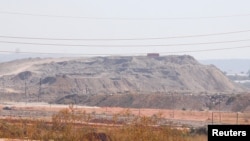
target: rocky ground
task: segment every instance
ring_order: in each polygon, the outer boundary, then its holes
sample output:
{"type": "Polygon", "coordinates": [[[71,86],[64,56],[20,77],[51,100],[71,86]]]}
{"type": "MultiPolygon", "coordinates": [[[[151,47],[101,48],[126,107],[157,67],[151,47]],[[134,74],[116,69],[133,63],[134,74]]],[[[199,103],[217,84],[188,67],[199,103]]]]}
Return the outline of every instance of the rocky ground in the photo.
{"type": "Polygon", "coordinates": [[[177,56],[171,56],[152,57],[142,56],[125,56],[121,57],[117,56],[107,57],[77,58],[59,58],[55,59],[49,58],[45,59],[37,58],[32,58],[0,63],[0,95],[2,100],[8,101],[41,102],[67,104],[71,103],[84,105],[97,106],[111,106],[143,108],[161,108],[192,109],[197,110],[218,109],[219,106],[225,110],[240,111],[249,110],[248,105],[249,101],[248,94],[249,90],[236,83],[231,80],[221,71],[213,65],[202,65],[192,57],[187,55],[177,56]]]}

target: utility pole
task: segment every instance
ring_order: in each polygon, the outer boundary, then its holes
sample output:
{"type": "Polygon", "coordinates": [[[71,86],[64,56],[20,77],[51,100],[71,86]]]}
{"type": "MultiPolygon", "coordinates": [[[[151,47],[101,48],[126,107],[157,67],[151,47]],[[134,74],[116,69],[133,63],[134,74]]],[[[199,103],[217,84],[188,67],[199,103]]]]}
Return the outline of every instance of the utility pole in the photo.
{"type": "Polygon", "coordinates": [[[219,98],[219,120],[221,124],[221,100],[219,98]]]}
{"type": "Polygon", "coordinates": [[[41,84],[42,86],[41,82],[41,78],[40,77],[39,86],[39,90],[37,99],[38,103],[40,101],[41,89],[41,84]]]}
{"type": "Polygon", "coordinates": [[[221,95],[219,95],[219,121],[221,124],[221,103],[222,99],[221,101],[221,95]]]}
{"type": "Polygon", "coordinates": [[[2,91],[4,95],[5,92],[5,83],[3,79],[2,86],[2,91]]]}
{"type": "Polygon", "coordinates": [[[88,86],[86,84],[85,88],[86,96],[88,93],[88,86]]]}
{"type": "Polygon", "coordinates": [[[4,93],[4,82],[2,80],[2,91],[0,92],[4,93]]]}
{"type": "Polygon", "coordinates": [[[139,107],[139,118],[141,114],[140,109],[139,107]]]}
{"type": "Polygon", "coordinates": [[[236,117],[236,124],[238,124],[238,118],[239,114],[238,116],[239,112],[235,113],[237,114],[236,117]]]}
{"type": "Polygon", "coordinates": [[[27,104],[27,83],[25,79],[25,85],[24,90],[25,88],[24,92],[25,90],[25,97],[26,101],[25,99],[26,103],[24,104],[27,104]]]}
{"type": "Polygon", "coordinates": [[[137,94],[140,94],[140,89],[141,91],[140,85],[140,81],[137,86],[137,94]]]}
{"type": "Polygon", "coordinates": [[[174,118],[174,114],[175,110],[174,107],[175,109],[174,102],[174,95],[173,97],[174,93],[173,92],[171,93],[172,99],[172,111],[173,109],[172,114],[173,119],[174,118]]]}
{"type": "Polygon", "coordinates": [[[212,113],[212,126],[213,124],[213,111],[212,113]]]}

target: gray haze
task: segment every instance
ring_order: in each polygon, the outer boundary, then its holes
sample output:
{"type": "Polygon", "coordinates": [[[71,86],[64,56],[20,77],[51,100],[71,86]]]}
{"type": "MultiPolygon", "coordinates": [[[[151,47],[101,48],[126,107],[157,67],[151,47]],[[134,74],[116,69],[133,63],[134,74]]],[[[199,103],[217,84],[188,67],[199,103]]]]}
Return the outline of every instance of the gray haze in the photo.
{"type": "Polygon", "coordinates": [[[216,59],[249,58],[250,46],[250,30],[250,18],[249,0],[185,0],[105,0],[35,0],[0,0],[0,50],[2,54],[31,52],[36,56],[42,56],[34,53],[57,53],[61,56],[77,54],[81,56],[127,55],[144,55],[149,52],[158,52],[163,55],[170,55],[174,54],[181,55],[185,54],[193,56],[197,59],[216,59]],[[232,34],[228,34],[208,36],[198,36],[186,38],[173,38],[154,40],[111,40],[107,41],[99,40],[86,40],[76,41],[54,40],[22,39],[20,38],[4,38],[4,36],[41,38],[60,38],[83,39],[127,39],[148,38],[177,37],[189,35],[198,35],[222,33],[234,32],[237,31],[247,31],[232,34]],[[20,43],[51,44],[65,44],[69,46],[56,45],[44,45],[22,44],[20,43]],[[155,45],[153,46],[137,46],[135,45],[155,45]],[[194,43],[201,43],[203,44],[188,45],[194,43]],[[212,49],[217,49],[213,51],[208,51],[212,49]],[[71,45],[81,45],[79,46],[70,46],[71,45]]]}

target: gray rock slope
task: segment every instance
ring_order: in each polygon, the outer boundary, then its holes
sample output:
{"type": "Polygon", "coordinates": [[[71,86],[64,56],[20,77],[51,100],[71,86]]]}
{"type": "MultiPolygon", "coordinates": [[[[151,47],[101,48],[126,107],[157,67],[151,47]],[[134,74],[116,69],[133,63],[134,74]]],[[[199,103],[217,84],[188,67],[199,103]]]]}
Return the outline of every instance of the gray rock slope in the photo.
{"type": "Polygon", "coordinates": [[[154,57],[140,56],[119,56],[101,57],[79,58],[61,58],[53,59],[49,58],[45,59],[35,58],[25,59],[2,63],[0,65],[0,80],[2,84],[2,93],[15,93],[28,95],[35,99],[35,94],[39,99],[39,96],[45,100],[53,99],[72,94],[84,95],[89,94],[142,94],[165,93],[171,93],[171,92],[187,94],[212,93],[237,93],[245,90],[227,78],[219,69],[212,65],[203,65],[201,64],[191,56],[186,55],[178,56],[173,55],[169,56],[154,57]]]}

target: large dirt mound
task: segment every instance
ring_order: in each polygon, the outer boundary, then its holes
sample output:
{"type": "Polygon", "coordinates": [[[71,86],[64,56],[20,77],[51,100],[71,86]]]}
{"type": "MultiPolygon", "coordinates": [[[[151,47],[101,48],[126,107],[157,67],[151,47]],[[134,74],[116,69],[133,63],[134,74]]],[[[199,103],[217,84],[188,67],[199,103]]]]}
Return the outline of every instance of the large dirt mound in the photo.
{"type": "Polygon", "coordinates": [[[62,104],[76,104],[92,106],[109,107],[113,107],[136,108],[145,108],[164,109],[168,109],[191,110],[197,110],[201,111],[206,110],[217,110],[239,112],[249,112],[250,108],[250,97],[249,93],[247,94],[241,94],[233,95],[229,94],[211,95],[182,95],[173,93],[169,95],[163,94],[141,95],[136,94],[116,95],[82,95],[82,96],[75,94],[66,96],[55,101],[53,103],[62,104]]]}
{"type": "Polygon", "coordinates": [[[209,94],[220,93],[237,93],[245,90],[227,78],[219,69],[214,66],[202,65],[192,57],[187,55],[180,56],[176,56],[151,57],[142,56],[108,57],[76,58],[42,59],[39,58],[19,60],[0,64],[0,80],[3,84],[2,93],[14,93],[12,92],[23,94],[30,100],[41,99],[45,101],[51,101],[65,96],[74,94],[83,95],[110,94],[142,94],[163,93],[167,94],[172,92],[186,94],[196,94],[205,93],[209,94]]]}

